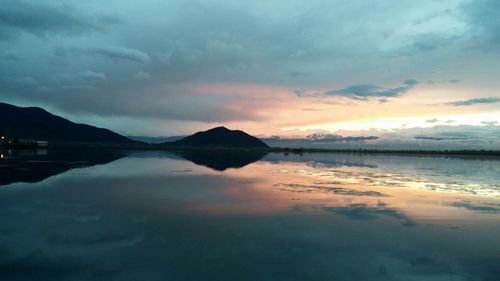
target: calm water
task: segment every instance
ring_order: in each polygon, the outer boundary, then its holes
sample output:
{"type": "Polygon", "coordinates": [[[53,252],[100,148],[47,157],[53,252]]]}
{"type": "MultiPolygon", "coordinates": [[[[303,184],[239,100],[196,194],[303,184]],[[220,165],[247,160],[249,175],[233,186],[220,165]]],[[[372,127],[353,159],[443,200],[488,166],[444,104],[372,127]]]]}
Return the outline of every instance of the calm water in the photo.
{"type": "Polygon", "coordinates": [[[500,280],[500,160],[484,158],[423,157],[383,155],[324,154],[284,155],[189,153],[102,151],[73,152],[62,151],[16,152],[3,151],[0,163],[0,280],[319,280],[500,280]]]}

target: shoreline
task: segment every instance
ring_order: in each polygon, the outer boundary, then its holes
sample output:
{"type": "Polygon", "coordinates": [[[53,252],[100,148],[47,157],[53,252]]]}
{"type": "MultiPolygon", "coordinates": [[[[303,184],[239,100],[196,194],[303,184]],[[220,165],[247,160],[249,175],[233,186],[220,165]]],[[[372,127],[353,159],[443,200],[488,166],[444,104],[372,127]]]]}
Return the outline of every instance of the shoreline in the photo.
{"type": "Polygon", "coordinates": [[[360,154],[376,154],[399,155],[424,156],[442,156],[471,157],[500,157],[500,150],[427,150],[373,149],[335,149],[313,148],[292,148],[280,147],[258,148],[244,148],[222,147],[199,147],[175,146],[152,144],[114,144],[92,143],[55,143],[47,146],[5,145],[0,145],[0,149],[27,150],[76,149],[102,149],[148,151],[189,151],[212,152],[236,152],[249,153],[253,152],[264,153],[279,153],[300,155],[306,153],[318,153],[333,154],[337,153],[360,154]]]}

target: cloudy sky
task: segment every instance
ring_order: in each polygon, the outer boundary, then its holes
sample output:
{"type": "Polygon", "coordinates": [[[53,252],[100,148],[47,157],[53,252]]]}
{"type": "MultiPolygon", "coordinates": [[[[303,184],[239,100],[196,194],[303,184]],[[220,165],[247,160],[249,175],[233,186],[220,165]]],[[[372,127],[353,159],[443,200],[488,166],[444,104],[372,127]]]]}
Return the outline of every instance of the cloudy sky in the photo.
{"type": "Polygon", "coordinates": [[[426,130],[434,132],[467,130],[500,138],[500,0],[347,1],[319,0],[302,1],[286,0],[252,1],[128,0],[84,1],[0,0],[0,101],[26,106],[40,106],[72,120],[106,127],[127,135],[179,135],[219,125],[242,129],[257,135],[297,135],[320,131],[357,135],[378,132],[400,133],[426,130]]]}

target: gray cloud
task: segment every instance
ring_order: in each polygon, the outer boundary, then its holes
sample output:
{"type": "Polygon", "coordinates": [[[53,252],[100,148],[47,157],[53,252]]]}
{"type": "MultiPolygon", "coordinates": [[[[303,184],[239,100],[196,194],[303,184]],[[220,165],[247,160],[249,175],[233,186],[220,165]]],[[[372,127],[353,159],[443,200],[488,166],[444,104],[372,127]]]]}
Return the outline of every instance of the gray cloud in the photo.
{"type": "Polygon", "coordinates": [[[413,79],[408,79],[403,82],[404,85],[398,87],[392,88],[386,88],[368,84],[358,84],[349,86],[341,89],[329,91],[322,94],[325,96],[340,96],[364,100],[368,98],[375,97],[387,98],[392,97],[396,97],[400,96],[418,84],[418,81],[413,79]]]}
{"type": "Polygon", "coordinates": [[[388,207],[383,203],[379,203],[377,206],[373,207],[366,204],[352,204],[348,206],[344,207],[323,207],[323,210],[329,212],[333,212],[347,217],[354,220],[374,220],[382,218],[387,217],[403,221],[403,225],[407,227],[411,227],[416,224],[408,217],[404,213],[397,209],[388,207]]]}
{"type": "Polygon", "coordinates": [[[37,80],[31,77],[27,76],[28,77],[23,77],[15,80],[15,82],[19,84],[24,85],[30,86],[35,85],[38,83],[37,80]]]}
{"type": "MultiPolygon", "coordinates": [[[[311,0],[306,3],[298,0],[237,2],[227,0],[207,1],[186,1],[180,0],[141,2],[129,0],[90,1],[0,0],[0,100],[8,102],[42,106],[64,113],[67,117],[106,116],[98,120],[103,124],[109,120],[113,130],[112,116],[123,116],[147,124],[142,118],[157,118],[166,124],[172,120],[183,120],[183,127],[195,126],[202,122],[244,121],[262,120],[256,112],[264,112],[276,97],[272,94],[257,101],[234,94],[202,93],[192,90],[192,86],[210,84],[230,84],[263,85],[285,89],[296,89],[297,96],[326,97],[343,97],[355,100],[372,100],[381,103],[400,97],[424,81],[438,81],[421,88],[451,87],[450,80],[459,77],[467,81],[467,86],[480,88],[486,84],[496,87],[498,68],[496,57],[484,53],[483,49],[495,50],[496,18],[495,1],[470,1],[469,6],[453,1],[369,1],[311,0]]],[[[324,102],[336,107],[347,101],[333,99],[324,102]]],[[[316,107],[302,99],[300,108],[311,109],[316,107]]],[[[280,108],[286,110],[293,106],[285,99],[280,108]]]]}
{"type": "Polygon", "coordinates": [[[414,79],[408,79],[403,82],[403,83],[410,86],[413,86],[419,83],[419,81],[414,79]]]}
{"type": "Polygon", "coordinates": [[[95,17],[84,14],[71,5],[64,3],[52,3],[45,1],[38,1],[24,0],[20,1],[4,0],[0,2],[0,27],[3,32],[4,38],[13,36],[15,32],[25,32],[33,34],[37,36],[43,37],[53,33],[61,33],[67,35],[74,35],[89,31],[104,31],[104,24],[113,23],[110,20],[111,16],[95,17]]]}
{"type": "Polygon", "coordinates": [[[500,98],[494,97],[488,97],[486,98],[477,98],[452,102],[446,103],[446,105],[457,106],[470,106],[480,104],[489,104],[496,103],[500,102],[500,98]]]}
{"type": "Polygon", "coordinates": [[[409,48],[408,52],[429,52],[437,50],[448,46],[460,38],[459,37],[439,34],[433,33],[427,33],[425,34],[416,35],[413,41],[413,43],[409,48]]]}
{"type": "MultiPolygon", "coordinates": [[[[187,93],[183,95],[174,95],[168,92],[162,93],[145,91],[141,93],[141,98],[139,103],[135,91],[119,92],[110,91],[105,95],[99,94],[109,87],[109,83],[91,83],[77,79],[83,76],[79,73],[70,75],[70,80],[65,80],[59,90],[67,94],[52,102],[53,106],[65,112],[71,112],[81,115],[90,114],[102,117],[113,117],[117,116],[134,118],[146,120],[171,120],[197,122],[201,120],[205,122],[246,121],[263,121],[259,115],[250,111],[243,111],[227,106],[231,103],[223,97],[194,95],[187,93]],[[124,99],[112,102],[117,97],[124,99]]],[[[36,97],[42,100],[49,98],[54,94],[41,92],[36,97]]]]}
{"type": "Polygon", "coordinates": [[[497,121],[481,121],[481,124],[490,126],[494,126],[499,124],[499,122],[497,121]]]}
{"type": "Polygon", "coordinates": [[[152,77],[149,73],[142,71],[138,71],[134,76],[135,79],[141,81],[148,81],[152,79],[152,77]]]}
{"type": "Polygon", "coordinates": [[[463,140],[472,139],[468,137],[441,137],[423,136],[415,136],[414,138],[417,140],[423,140],[440,141],[450,141],[459,140],[463,140]]]}
{"type": "Polygon", "coordinates": [[[487,43],[477,46],[480,48],[490,50],[498,50],[497,48],[500,43],[500,24],[498,12],[500,9],[500,2],[496,0],[479,0],[475,1],[466,2],[463,6],[463,12],[469,24],[475,40],[478,43],[487,43]]]}
{"type": "Polygon", "coordinates": [[[76,47],[62,48],[56,49],[55,54],[63,57],[67,57],[73,55],[98,55],[115,59],[120,59],[133,61],[138,62],[147,62],[150,60],[150,56],[146,53],[136,49],[128,48],[120,46],[98,46],[94,47],[76,47]]]}
{"type": "Polygon", "coordinates": [[[500,135],[498,126],[491,124],[483,124],[486,126],[460,125],[441,125],[425,128],[413,128],[403,129],[396,132],[386,132],[379,135],[379,141],[374,143],[375,147],[387,149],[405,149],[419,147],[419,149],[436,149],[440,150],[447,149],[453,150],[454,149],[500,149],[500,135]],[[414,140],[419,140],[417,145],[414,140]]]}
{"type": "Polygon", "coordinates": [[[5,51],[3,54],[0,54],[0,58],[7,60],[14,61],[19,61],[21,58],[13,49],[5,51]]]}
{"type": "Polygon", "coordinates": [[[59,84],[66,88],[70,87],[71,88],[78,85],[81,86],[85,85],[87,88],[91,86],[87,84],[91,84],[99,82],[106,82],[108,81],[107,77],[104,73],[100,72],[90,71],[92,70],[88,70],[75,73],[61,73],[56,75],[55,78],[59,84]]]}
{"type": "Polygon", "coordinates": [[[284,187],[284,190],[295,192],[305,193],[310,192],[316,192],[331,193],[340,195],[364,197],[364,196],[369,197],[389,197],[389,195],[376,191],[371,190],[363,191],[333,186],[327,183],[325,184],[309,185],[290,183],[284,183],[276,185],[278,186],[284,187]]]}
{"type": "Polygon", "coordinates": [[[306,90],[293,90],[293,91],[296,95],[300,97],[309,95],[306,93],[306,90]]]}
{"type": "Polygon", "coordinates": [[[11,87],[14,86],[21,87],[21,89],[28,87],[34,86],[38,84],[38,81],[34,78],[30,76],[12,77],[8,77],[8,76],[2,78],[2,84],[7,85],[11,87]]]}
{"type": "Polygon", "coordinates": [[[314,73],[310,72],[309,72],[294,71],[289,73],[290,76],[296,78],[300,77],[304,77],[314,75],[314,73]]]}
{"type": "Polygon", "coordinates": [[[471,211],[485,213],[500,213],[500,206],[498,205],[489,204],[483,203],[476,203],[468,201],[461,201],[459,202],[455,202],[448,204],[451,206],[459,208],[463,208],[471,211]]]}
{"type": "Polygon", "coordinates": [[[107,78],[105,74],[104,73],[96,72],[88,70],[89,71],[84,71],[77,74],[77,77],[82,80],[89,82],[106,82],[107,80],[107,78]]]}
{"type": "Polygon", "coordinates": [[[337,90],[330,91],[323,93],[327,96],[338,96],[357,97],[361,98],[370,97],[393,97],[397,96],[401,93],[401,89],[397,88],[393,89],[383,88],[378,86],[365,84],[356,84],[358,85],[353,85],[337,90]]]}

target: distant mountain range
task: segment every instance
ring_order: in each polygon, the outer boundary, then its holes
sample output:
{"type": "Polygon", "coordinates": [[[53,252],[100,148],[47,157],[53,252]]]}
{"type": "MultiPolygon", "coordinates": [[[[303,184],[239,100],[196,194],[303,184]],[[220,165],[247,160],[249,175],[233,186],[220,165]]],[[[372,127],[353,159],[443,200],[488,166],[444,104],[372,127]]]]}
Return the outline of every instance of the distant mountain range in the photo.
{"type": "Polygon", "coordinates": [[[218,127],[186,137],[181,136],[152,138],[144,137],[137,137],[129,138],[109,130],[88,125],[75,123],[36,107],[20,107],[0,102],[0,136],[4,136],[6,140],[0,139],[0,147],[9,146],[45,146],[45,143],[35,143],[31,141],[20,142],[15,145],[11,144],[11,139],[29,139],[39,141],[48,141],[50,147],[113,147],[143,149],[172,149],[176,150],[222,149],[254,149],[263,150],[273,147],[275,152],[281,148],[303,149],[366,150],[396,150],[408,152],[408,150],[431,151],[454,150],[461,154],[471,155],[471,150],[487,150],[498,149],[495,153],[488,152],[488,155],[497,155],[499,144],[497,135],[498,129],[492,125],[487,134],[482,137],[476,137],[477,129],[466,131],[446,131],[439,134],[424,134],[423,129],[414,129],[415,133],[405,136],[401,134],[376,136],[346,136],[324,133],[312,134],[305,137],[283,138],[276,136],[259,139],[239,130],[231,130],[224,127],[218,127]]]}
{"type": "Polygon", "coordinates": [[[100,128],[84,124],[78,124],[58,116],[52,114],[43,109],[35,107],[19,107],[4,103],[0,103],[0,135],[10,138],[29,139],[40,140],[52,142],[94,143],[133,144],[139,143],[107,129],[100,128]]]}
{"type": "Polygon", "coordinates": [[[259,139],[239,130],[230,130],[224,127],[217,127],[206,131],[198,132],[192,135],[176,141],[165,143],[163,144],[179,147],[215,148],[253,148],[251,149],[260,148],[266,149],[270,147],[259,139]]]}
{"type": "Polygon", "coordinates": [[[271,147],[289,147],[294,148],[298,147],[313,148],[327,148],[338,147],[353,146],[366,145],[370,141],[378,140],[380,138],[376,136],[344,136],[333,134],[328,134],[319,133],[308,135],[302,138],[281,138],[277,136],[268,138],[261,138],[261,140],[271,147]]]}
{"type": "Polygon", "coordinates": [[[323,141],[335,143],[343,142],[364,141],[371,140],[375,140],[379,138],[375,136],[361,136],[357,137],[351,136],[345,137],[340,135],[334,134],[315,133],[317,134],[306,135],[306,139],[312,141],[323,141]]]}
{"type": "Polygon", "coordinates": [[[325,134],[321,133],[309,135],[303,138],[284,139],[277,137],[259,139],[239,130],[233,130],[223,127],[217,127],[206,131],[198,132],[190,136],[154,137],[126,137],[109,130],[84,124],[78,124],[50,113],[43,109],[36,107],[20,107],[0,102],[0,135],[12,139],[31,139],[41,141],[47,141],[52,144],[65,143],[87,144],[101,144],[112,145],[116,144],[131,145],[139,148],[144,146],[150,149],[156,147],[160,149],[183,148],[220,148],[267,149],[271,146],[276,147],[331,147],[331,145],[348,144],[359,144],[378,139],[374,136],[348,137],[332,134],[325,134]]]}

